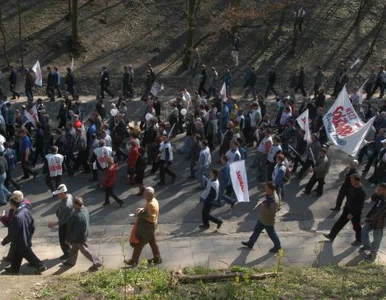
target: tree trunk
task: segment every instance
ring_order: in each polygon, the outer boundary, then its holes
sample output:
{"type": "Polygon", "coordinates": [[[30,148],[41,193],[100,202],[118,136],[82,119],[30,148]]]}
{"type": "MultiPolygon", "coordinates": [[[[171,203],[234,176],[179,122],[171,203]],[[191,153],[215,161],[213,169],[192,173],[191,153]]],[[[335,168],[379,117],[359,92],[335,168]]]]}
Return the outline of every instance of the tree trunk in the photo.
{"type": "Polygon", "coordinates": [[[79,44],[78,22],[78,0],[72,0],[72,12],[71,16],[72,26],[72,46],[75,47],[79,44]]]}
{"type": "Polygon", "coordinates": [[[371,56],[373,52],[374,48],[380,34],[381,33],[384,26],[386,22],[386,4],[383,9],[382,15],[380,21],[379,21],[377,30],[375,34],[372,42],[367,53],[369,57],[370,56],[371,56]]]}
{"type": "Polygon", "coordinates": [[[3,39],[3,51],[6,61],[8,68],[10,65],[9,58],[7,54],[6,38],[5,31],[5,30],[3,26],[2,17],[2,10],[0,7],[0,29],[3,39]]]}
{"type": "Polygon", "coordinates": [[[72,10],[71,5],[71,1],[73,0],[68,0],[68,13],[66,17],[67,20],[71,20],[72,10]]]}
{"type": "Polygon", "coordinates": [[[360,23],[363,17],[363,13],[365,8],[369,2],[371,0],[360,0],[359,8],[358,9],[356,18],[355,22],[355,26],[359,27],[360,25],[360,23]]]}
{"type": "Polygon", "coordinates": [[[286,12],[284,8],[281,14],[279,22],[277,31],[279,32],[279,33],[283,31],[284,30],[282,30],[285,19],[285,16],[286,12]]]}
{"type": "Polygon", "coordinates": [[[102,23],[107,24],[107,20],[108,6],[108,0],[105,0],[105,15],[104,19],[102,23]]]}
{"type": "Polygon", "coordinates": [[[182,70],[186,71],[188,70],[191,63],[192,57],[193,46],[195,31],[195,8],[196,0],[189,0],[188,19],[188,33],[185,50],[185,55],[183,59],[182,66],[182,70]]]}
{"type": "Polygon", "coordinates": [[[19,47],[21,62],[21,67],[24,68],[24,60],[22,44],[22,32],[21,9],[21,4],[20,0],[18,0],[17,4],[18,14],[19,32],[19,47]]]}

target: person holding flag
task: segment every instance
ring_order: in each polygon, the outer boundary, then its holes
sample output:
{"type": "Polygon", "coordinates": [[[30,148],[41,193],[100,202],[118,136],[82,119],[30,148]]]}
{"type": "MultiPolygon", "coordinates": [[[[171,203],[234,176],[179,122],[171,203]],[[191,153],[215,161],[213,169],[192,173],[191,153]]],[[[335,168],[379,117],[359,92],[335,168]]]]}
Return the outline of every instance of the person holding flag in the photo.
{"type": "Polygon", "coordinates": [[[319,142],[317,134],[312,134],[311,137],[311,143],[308,148],[307,151],[307,155],[306,160],[302,168],[298,174],[296,178],[300,180],[307,171],[308,169],[316,164],[316,158],[319,152],[320,152],[321,146],[320,142],[319,142]]]}

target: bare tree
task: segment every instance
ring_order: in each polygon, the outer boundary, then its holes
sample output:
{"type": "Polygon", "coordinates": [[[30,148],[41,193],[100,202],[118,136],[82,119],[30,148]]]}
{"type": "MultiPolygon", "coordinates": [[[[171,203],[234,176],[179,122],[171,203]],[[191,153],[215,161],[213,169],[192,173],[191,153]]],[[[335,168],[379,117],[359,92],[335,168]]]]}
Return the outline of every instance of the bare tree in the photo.
{"type": "Polygon", "coordinates": [[[371,1],[372,0],[360,0],[359,7],[357,13],[357,14],[355,22],[355,26],[360,26],[360,23],[363,17],[364,11],[366,7],[371,1]]]}
{"type": "Polygon", "coordinates": [[[2,10],[0,7],[0,29],[3,39],[3,51],[6,61],[8,68],[10,65],[9,58],[7,54],[6,38],[5,31],[2,20],[2,10]]]}
{"type": "Polygon", "coordinates": [[[71,4],[72,0],[68,0],[67,3],[68,1],[68,14],[66,15],[66,19],[69,20],[71,20],[72,10],[71,4]]]}
{"type": "Polygon", "coordinates": [[[19,47],[21,62],[21,67],[24,68],[24,58],[23,54],[22,39],[22,28],[21,11],[21,0],[18,0],[17,3],[18,15],[19,33],[19,47]]]}
{"type": "Polygon", "coordinates": [[[196,21],[195,20],[196,2],[198,1],[194,0],[188,0],[188,13],[187,17],[188,21],[188,33],[186,45],[185,49],[185,53],[182,64],[182,69],[185,71],[189,69],[191,62],[192,57],[193,47],[195,32],[196,21]]]}
{"type": "Polygon", "coordinates": [[[78,22],[78,0],[72,0],[72,12],[71,16],[72,26],[72,46],[76,48],[79,43],[78,22]]]}

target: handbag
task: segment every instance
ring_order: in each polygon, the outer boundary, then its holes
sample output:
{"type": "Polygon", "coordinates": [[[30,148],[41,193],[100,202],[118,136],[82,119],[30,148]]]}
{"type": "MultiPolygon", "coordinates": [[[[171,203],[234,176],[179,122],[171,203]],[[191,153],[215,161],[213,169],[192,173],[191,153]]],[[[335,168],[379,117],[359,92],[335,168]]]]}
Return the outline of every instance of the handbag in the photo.
{"type": "Polygon", "coordinates": [[[136,233],[138,227],[139,219],[140,218],[136,218],[136,220],[131,232],[130,237],[130,244],[132,247],[136,247],[134,246],[140,244],[140,239],[137,238],[136,233]]]}

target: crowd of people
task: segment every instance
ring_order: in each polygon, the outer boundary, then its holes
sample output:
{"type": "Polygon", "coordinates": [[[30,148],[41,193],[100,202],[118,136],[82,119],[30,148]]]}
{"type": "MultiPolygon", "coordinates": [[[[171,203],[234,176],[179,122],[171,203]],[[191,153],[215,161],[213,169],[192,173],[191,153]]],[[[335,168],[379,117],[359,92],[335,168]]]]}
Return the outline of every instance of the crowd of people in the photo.
{"type": "MultiPolygon", "coordinates": [[[[31,243],[34,227],[30,202],[18,191],[22,188],[20,181],[12,179],[12,172],[20,161],[24,180],[38,176],[36,165],[41,157],[45,181],[48,187],[61,201],[57,212],[58,222],[48,224],[51,228],[58,226],[64,264],[74,266],[79,250],[93,263],[91,270],[97,270],[102,264],[89,250],[86,243],[89,229],[89,215],[81,197],[71,197],[62,181],[63,174],[76,177],[80,171],[90,174],[90,180],[105,190],[104,206],[109,205],[111,196],[121,209],[124,203],[113,191],[117,181],[118,164],[123,162],[127,164],[128,185],[138,187],[138,194],[146,198],[146,206],[136,212],[139,221],[133,242],[134,250],[132,259],[125,261],[127,265],[136,266],[144,244],[149,243],[155,257],[148,262],[161,264],[162,260],[154,235],[157,226],[159,210],[154,188],[145,187],[147,165],[151,166],[150,175],[159,172],[159,186],[174,183],[178,178],[172,167],[176,152],[172,141],[176,135],[186,133],[182,147],[177,151],[183,155],[190,167],[189,180],[196,180],[201,190],[202,214],[201,230],[208,230],[212,221],[219,230],[224,222],[210,213],[214,207],[221,206],[223,201],[233,208],[237,202],[233,192],[230,173],[230,163],[247,159],[247,154],[255,154],[252,165],[248,170],[249,179],[254,176],[259,184],[264,184],[265,198],[259,206],[260,216],[252,235],[243,245],[252,248],[262,230],[266,230],[274,245],[270,252],[278,252],[282,246],[274,228],[276,213],[286,199],[286,185],[291,180],[299,180],[313,172],[303,192],[310,196],[316,183],[315,196],[320,197],[331,165],[331,160],[327,134],[323,125],[323,116],[326,111],[326,97],[323,86],[324,76],[321,66],[317,69],[311,94],[307,92],[305,69],[295,70],[289,81],[288,90],[281,92],[275,87],[277,75],[274,66],[268,72],[265,94],[256,92],[257,74],[253,66],[248,65],[245,74],[244,94],[241,101],[232,96],[232,81],[229,66],[225,66],[224,77],[221,81],[214,66],[207,80],[206,66],[202,64],[197,90],[192,94],[186,89],[182,89],[171,103],[171,113],[167,116],[161,115],[160,102],[152,90],[156,78],[153,68],[148,64],[144,89],[142,94],[143,108],[139,126],[130,125],[127,115],[126,101],[134,95],[133,84],[134,72],[131,66],[125,67],[118,101],[107,108],[103,101],[105,92],[114,97],[107,68],[103,67],[100,79],[100,92],[95,107],[87,118],[75,90],[76,81],[71,69],[67,67],[66,93],[60,102],[56,119],[58,125],[55,129],[42,99],[33,100],[32,88],[27,88],[27,80],[34,72],[26,71],[26,86],[27,104],[16,110],[12,100],[21,96],[15,89],[17,76],[13,67],[10,73],[11,102],[3,95],[1,104],[0,129],[1,152],[0,161],[0,205],[10,204],[10,214],[3,216],[3,222],[9,229],[9,234],[2,244],[11,243],[10,254],[4,258],[13,262],[7,272],[18,272],[22,258],[26,259],[41,272],[46,268],[31,250],[31,243]],[[310,122],[311,142],[305,141],[305,131],[298,126],[296,118],[308,109],[310,122]],[[275,95],[275,108],[268,106],[266,100],[271,90],[275,95]],[[226,89],[226,97],[218,91],[222,82],[226,89]],[[35,106],[37,111],[32,121],[28,116],[35,106]],[[11,182],[17,192],[10,192],[11,182]],[[247,99],[251,92],[253,99],[247,99]]],[[[342,215],[326,238],[332,241],[350,219],[356,233],[355,245],[364,245],[361,249],[370,251],[368,257],[374,257],[379,249],[386,218],[386,136],[386,100],[380,108],[368,101],[364,111],[353,93],[351,99],[361,118],[365,121],[376,115],[374,141],[367,144],[348,168],[346,178],[339,192],[334,210],[338,211],[344,206],[342,215]],[[367,216],[364,228],[360,224],[363,205],[366,198],[357,168],[367,158],[365,173],[374,165],[374,172],[368,181],[379,186],[372,198],[375,204],[367,216]],[[374,231],[374,243],[369,243],[368,233],[374,231]]],[[[61,98],[60,75],[57,68],[47,67],[47,96],[51,101],[55,101],[55,89],[61,98]]],[[[386,79],[386,74],[382,66],[378,74],[366,84],[369,99],[379,87],[382,98],[386,79]]],[[[342,64],[338,70],[333,94],[336,96],[348,81],[347,68],[342,64]]],[[[238,50],[239,42],[236,34],[233,48],[238,50]]]]}

